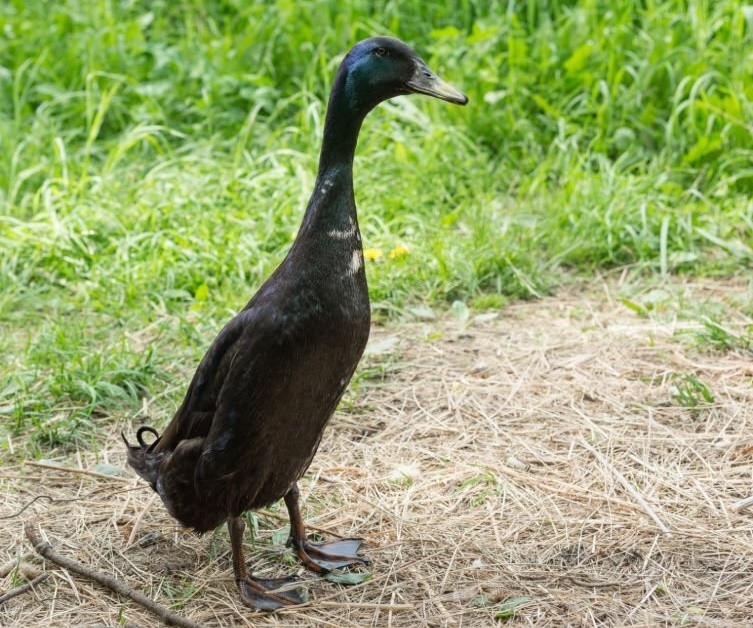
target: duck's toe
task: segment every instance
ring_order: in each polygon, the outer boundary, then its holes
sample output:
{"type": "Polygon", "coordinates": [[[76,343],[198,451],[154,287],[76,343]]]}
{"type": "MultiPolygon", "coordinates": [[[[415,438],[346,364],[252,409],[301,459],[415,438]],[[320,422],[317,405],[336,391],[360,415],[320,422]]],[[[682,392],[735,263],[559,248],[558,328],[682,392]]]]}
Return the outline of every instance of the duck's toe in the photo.
{"type": "Polygon", "coordinates": [[[299,579],[295,576],[277,579],[265,579],[248,576],[237,581],[241,600],[243,604],[260,611],[273,611],[285,606],[302,604],[308,601],[307,590],[294,585],[299,579]]]}

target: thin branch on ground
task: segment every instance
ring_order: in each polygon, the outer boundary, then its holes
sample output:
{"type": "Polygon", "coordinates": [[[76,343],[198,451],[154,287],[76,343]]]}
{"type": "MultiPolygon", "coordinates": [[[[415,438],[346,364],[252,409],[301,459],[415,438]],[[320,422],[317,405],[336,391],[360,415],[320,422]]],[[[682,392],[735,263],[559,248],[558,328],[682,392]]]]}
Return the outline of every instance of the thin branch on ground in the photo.
{"type": "Polygon", "coordinates": [[[49,577],[49,573],[43,573],[32,580],[24,584],[10,590],[1,595],[0,596],[0,605],[32,589],[49,577]]]}
{"type": "Polygon", "coordinates": [[[37,553],[54,563],[67,570],[94,581],[116,593],[128,598],[152,612],[168,625],[173,625],[185,628],[200,628],[200,624],[194,622],[174,613],[126,584],[112,577],[92,569],[74,560],[58,554],[48,542],[44,541],[40,528],[27,522],[24,527],[25,534],[37,553]]]}

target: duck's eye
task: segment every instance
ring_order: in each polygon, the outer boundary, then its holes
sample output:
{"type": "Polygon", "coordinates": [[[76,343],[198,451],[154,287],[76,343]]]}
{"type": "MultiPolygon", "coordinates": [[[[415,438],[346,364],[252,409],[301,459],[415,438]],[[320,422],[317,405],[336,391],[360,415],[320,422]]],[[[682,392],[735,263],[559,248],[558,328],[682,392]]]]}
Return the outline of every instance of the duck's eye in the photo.
{"type": "Polygon", "coordinates": [[[378,56],[383,57],[389,55],[388,50],[384,47],[380,47],[375,50],[375,54],[378,56]]]}

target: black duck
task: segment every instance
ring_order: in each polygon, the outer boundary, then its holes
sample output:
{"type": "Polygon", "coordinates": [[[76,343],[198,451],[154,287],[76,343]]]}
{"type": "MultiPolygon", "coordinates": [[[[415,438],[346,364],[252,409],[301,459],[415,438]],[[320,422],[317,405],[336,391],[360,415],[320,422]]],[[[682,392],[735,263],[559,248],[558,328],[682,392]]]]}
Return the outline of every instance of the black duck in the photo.
{"type": "Polygon", "coordinates": [[[329,100],[316,184],[296,238],[284,260],[247,304],[219,333],[198,367],[182,403],[161,437],[149,426],[137,430],[137,445],[128,445],[128,463],[157,491],[170,514],[184,525],[204,533],[227,521],[230,536],[235,576],[243,604],[266,611],[303,601],[297,590],[275,591],[293,579],[269,580],[254,578],[247,572],[242,552],[243,512],[284,499],[290,518],[292,544],[305,567],[319,573],[368,560],[358,555],[361,539],[346,539],[326,544],[309,543],[299,509],[297,481],[309,467],[325,428],[349,382],[366,346],[370,324],[370,310],[353,187],[352,167],[359,129],[366,115],[382,101],[403,94],[420,93],[463,105],[467,97],[437,77],[408,45],[390,37],[375,37],[356,43],[340,65],[329,100]],[[150,433],[155,439],[146,443],[144,433],[150,433]]]}

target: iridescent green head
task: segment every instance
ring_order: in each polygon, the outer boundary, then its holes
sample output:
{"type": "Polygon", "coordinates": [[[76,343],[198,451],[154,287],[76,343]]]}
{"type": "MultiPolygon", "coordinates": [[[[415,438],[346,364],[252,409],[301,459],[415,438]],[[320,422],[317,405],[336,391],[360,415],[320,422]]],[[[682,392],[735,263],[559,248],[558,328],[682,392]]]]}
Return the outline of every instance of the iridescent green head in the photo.
{"type": "Polygon", "coordinates": [[[369,110],[384,100],[403,94],[419,93],[431,96],[453,103],[465,105],[469,99],[462,93],[441,79],[428,68],[426,64],[410,46],[395,38],[380,36],[370,38],[357,43],[346,56],[341,65],[340,74],[344,74],[344,94],[351,106],[358,110],[369,110]]]}

